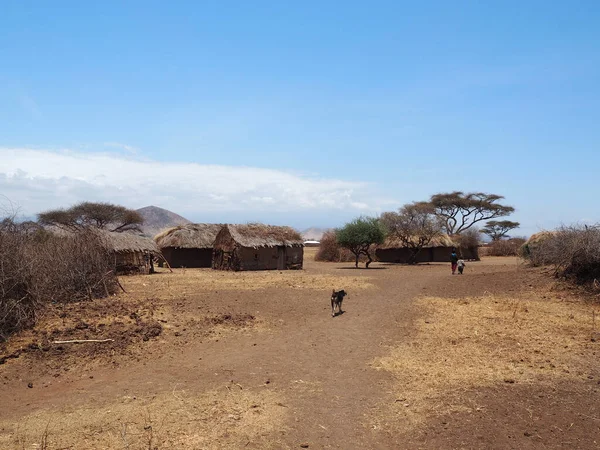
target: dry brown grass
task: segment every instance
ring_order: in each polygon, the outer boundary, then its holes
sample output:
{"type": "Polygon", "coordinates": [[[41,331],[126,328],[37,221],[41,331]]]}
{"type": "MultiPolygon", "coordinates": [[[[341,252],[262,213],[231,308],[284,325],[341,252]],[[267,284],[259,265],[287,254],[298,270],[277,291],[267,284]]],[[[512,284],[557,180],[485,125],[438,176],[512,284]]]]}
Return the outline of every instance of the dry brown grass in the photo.
{"type": "MultiPolygon", "coordinates": [[[[490,296],[459,300],[427,297],[417,301],[424,314],[416,323],[417,333],[412,341],[392,349],[388,356],[373,361],[372,366],[377,369],[390,371],[397,380],[397,400],[388,413],[401,418],[395,425],[401,424],[407,429],[417,427],[430,417],[477,408],[463,400],[461,394],[471,389],[503,383],[536,384],[554,383],[560,380],[585,379],[593,361],[596,344],[590,341],[597,336],[599,307],[578,302],[561,301],[548,293],[517,298],[490,296]]],[[[386,427],[381,418],[374,421],[374,427],[386,427]]]]}
{"type": "Polygon", "coordinates": [[[206,291],[251,291],[271,288],[275,287],[283,289],[297,289],[330,290],[332,286],[344,286],[348,289],[365,289],[373,286],[368,277],[362,276],[352,277],[323,274],[312,274],[305,271],[266,271],[244,272],[217,271],[209,269],[175,269],[174,273],[162,272],[158,275],[149,277],[137,276],[122,278],[122,284],[131,296],[144,295],[151,291],[159,299],[170,299],[179,298],[199,292],[206,291]]]}
{"type": "Polygon", "coordinates": [[[0,423],[0,448],[6,449],[43,448],[39,445],[44,441],[47,449],[67,448],[88,449],[146,449],[195,448],[210,449],[233,448],[284,448],[280,440],[288,409],[277,394],[266,388],[250,390],[231,384],[217,390],[197,395],[174,386],[172,392],[151,398],[122,397],[112,404],[101,407],[66,408],[59,410],[44,410],[30,415],[17,423],[0,423]]]}

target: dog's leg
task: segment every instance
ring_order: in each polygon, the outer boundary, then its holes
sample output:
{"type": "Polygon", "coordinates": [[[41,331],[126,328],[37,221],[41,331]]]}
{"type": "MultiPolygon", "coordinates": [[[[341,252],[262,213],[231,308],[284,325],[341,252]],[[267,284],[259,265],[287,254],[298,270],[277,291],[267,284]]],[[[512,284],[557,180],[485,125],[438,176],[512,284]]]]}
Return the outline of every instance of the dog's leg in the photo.
{"type": "Polygon", "coordinates": [[[344,300],[340,300],[338,306],[339,313],[341,314],[343,313],[342,308],[342,301],[344,300]]]}
{"type": "Polygon", "coordinates": [[[335,302],[333,298],[331,301],[332,317],[335,317],[335,302]]]}

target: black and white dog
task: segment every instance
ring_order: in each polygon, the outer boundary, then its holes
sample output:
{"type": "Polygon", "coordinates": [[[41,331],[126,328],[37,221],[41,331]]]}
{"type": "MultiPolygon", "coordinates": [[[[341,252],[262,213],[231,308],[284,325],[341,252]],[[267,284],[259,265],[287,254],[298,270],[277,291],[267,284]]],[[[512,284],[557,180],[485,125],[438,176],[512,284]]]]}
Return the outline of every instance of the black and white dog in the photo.
{"type": "Polygon", "coordinates": [[[342,303],[344,298],[347,294],[344,290],[336,291],[334,289],[331,298],[332,317],[335,317],[335,307],[337,306],[339,315],[343,313],[342,308],[342,303]]]}

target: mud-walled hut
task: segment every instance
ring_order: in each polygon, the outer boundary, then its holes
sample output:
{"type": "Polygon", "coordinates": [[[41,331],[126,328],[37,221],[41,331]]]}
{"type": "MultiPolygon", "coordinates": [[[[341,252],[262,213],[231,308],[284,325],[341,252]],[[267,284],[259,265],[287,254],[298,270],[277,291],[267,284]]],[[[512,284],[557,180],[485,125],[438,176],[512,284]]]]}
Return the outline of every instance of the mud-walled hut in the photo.
{"type": "Polygon", "coordinates": [[[215,224],[199,223],[197,224],[186,224],[170,228],[160,233],[154,237],[155,241],[169,265],[173,267],[200,268],[212,266],[213,246],[217,235],[223,226],[222,224],[215,224]]]}
{"type": "Polygon", "coordinates": [[[244,225],[224,225],[215,238],[212,267],[215,269],[239,271],[246,270],[275,270],[302,269],[303,263],[303,240],[299,233],[290,227],[259,224],[248,224],[244,225]]]}
{"type": "Polygon", "coordinates": [[[151,273],[153,270],[153,259],[157,257],[161,258],[161,253],[158,247],[152,239],[132,232],[111,232],[103,230],[95,230],[93,233],[97,235],[104,248],[111,254],[114,261],[115,269],[117,273],[151,273]]]}
{"type": "MultiPolygon", "coordinates": [[[[475,257],[469,249],[461,248],[447,235],[442,235],[434,238],[418,252],[416,259],[416,263],[441,262],[449,262],[453,246],[459,250],[459,256],[465,259],[475,259],[475,257]]],[[[381,262],[398,263],[407,263],[412,253],[411,249],[407,248],[400,240],[389,236],[383,244],[377,247],[376,252],[377,260],[381,262]]]]}

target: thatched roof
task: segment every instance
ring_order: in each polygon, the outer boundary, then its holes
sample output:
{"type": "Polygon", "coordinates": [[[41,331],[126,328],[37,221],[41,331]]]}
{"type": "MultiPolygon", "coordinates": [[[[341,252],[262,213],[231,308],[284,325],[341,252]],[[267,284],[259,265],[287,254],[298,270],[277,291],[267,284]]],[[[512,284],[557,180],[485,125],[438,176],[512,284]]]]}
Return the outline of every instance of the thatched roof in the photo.
{"type": "Polygon", "coordinates": [[[290,227],[284,226],[275,226],[260,224],[248,224],[244,225],[226,225],[233,239],[242,246],[254,248],[284,246],[290,247],[295,246],[303,246],[303,240],[301,236],[297,231],[290,227]]]}
{"type": "Polygon", "coordinates": [[[160,253],[159,248],[153,240],[147,237],[131,232],[111,232],[103,230],[95,230],[94,232],[98,234],[102,243],[107,249],[120,253],[148,252],[155,253],[160,253]]]}
{"type": "MultiPolygon", "coordinates": [[[[424,248],[441,247],[459,247],[449,236],[444,234],[445,235],[440,235],[432,239],[428,245],[424,246],[424,248]]],[[[386,249],[405,248],[404,244],[397,238],[392,236],[388,236],[385,241],[382,245],[377,246],[377,248],[382,249],[386,249]]]]}
{"type": "Polygon", "coordinates": [[[177,248],[212,248],[217,234],[222,229],[223,224],[204,224],[186,224],[170,228],[160,233],[154,237],[154,240],[160,248],[166,248],[170,247],[177,248]]]}
{"type": "Polygon", "coordinates": [[[131,231],[119,232],[113,232],[106,230],[91,227],[85,230],[77,231],[70,231],[54,227],[45,227],[46,230],[52,234],[61,237],[68,237],[90,233],[98,237],[101,243],[107,250],[119,253],[150,252],[159,254],[160,250],[153,240],[136,232],[131,231]]]}
{"type": "Polygon", "coordinates": [[[547,239],[556,235],[556,231],[541,231],[530,236],[528,240],[525,243],[525,245],[534,245],[538,244],[547,239]]]}

